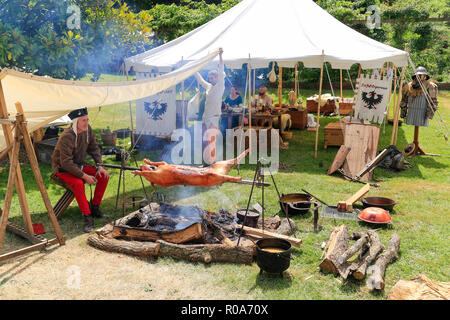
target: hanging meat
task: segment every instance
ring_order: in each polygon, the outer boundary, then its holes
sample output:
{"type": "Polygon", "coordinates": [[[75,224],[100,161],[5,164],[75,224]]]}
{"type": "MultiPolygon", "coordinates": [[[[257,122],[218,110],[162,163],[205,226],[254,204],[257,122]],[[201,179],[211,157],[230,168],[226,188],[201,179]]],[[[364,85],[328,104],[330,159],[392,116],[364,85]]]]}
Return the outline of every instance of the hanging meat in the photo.
{"type": "Polygon", "coordinates": [[[227,175],[231,168],[239,163],[247,154],[250,150],[246,149],[241,155],[233,159],[217,162],[207,167],[197,167],[182,165],[167,164],[166,162],[152,162],[148,159],[144,159],[145,164],[140,165],[140,171],[136,170],[131,172],[142,176],[151,182],[152,186],[157,185],[164,187],[168,187],[176,185],[209,187],[219,185],[225,182],[239,182],[243,179],[240,177],[235,177],[227,175]]]}

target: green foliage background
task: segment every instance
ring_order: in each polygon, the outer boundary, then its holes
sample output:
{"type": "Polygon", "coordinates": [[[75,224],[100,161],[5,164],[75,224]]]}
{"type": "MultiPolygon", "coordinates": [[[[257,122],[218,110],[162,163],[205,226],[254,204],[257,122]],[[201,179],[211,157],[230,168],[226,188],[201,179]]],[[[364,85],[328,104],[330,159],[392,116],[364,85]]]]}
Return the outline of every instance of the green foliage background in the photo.
{"type": "MultiPolygon", "coordinates": [[[[133,55],[174,39],[213,19],[242,0],[174,0],[74,0],[0,0],[0,67],[14,67],[37,74],[67,79],[77,79],[85,76],[87,72],[93,73],[93,80],[97,80],[101,73],[117,72],[123,57],[133,55]],[[73,3],[81,8],[81,28],[77,30],[68,30],[66,23],[68,16],[67,7],[73,3]]],[[[435,81],[450,82],[449,30],[448,22],[431,22],[426,20],[430,18],[449,16],[448,0],[317,0],[315,2],[339,20],[367,36],[400,49],[408,49],[415,64],[425,66],[435,81]],[[366,10],[371,5],[377,5],[381,11],[381,27],[372,30],[366,27],[365,20],[373,13],[366,10]]],[[[319,69],[303,69],[300,64],[300,81],[305,84],[316,82],[319,76],[319,69]]],[[[293,79],[293,70],[286,70],[283,74],[283,81],[293,79]]],[[[330,70],[330,75],[333,81],[339,81],[339,70],[330,70]]],[[[357,66],[353,66],[350,71],[353,79],[357,71],[357,66]]],[[[235,76],[240,77],[239,71],[235,76]]]]}

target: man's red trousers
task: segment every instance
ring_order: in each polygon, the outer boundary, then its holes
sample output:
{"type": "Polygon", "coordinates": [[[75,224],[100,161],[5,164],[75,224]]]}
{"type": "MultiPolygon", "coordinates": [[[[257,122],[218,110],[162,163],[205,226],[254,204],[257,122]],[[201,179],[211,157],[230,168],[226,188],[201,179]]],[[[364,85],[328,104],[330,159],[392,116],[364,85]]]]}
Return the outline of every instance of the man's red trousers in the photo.
{"type": "MultiPolygon", "coordinates": [[[[88,215],[92,212],[90,210],[89,204],[86,197],[85,190],[84,181],[80,178],[78,178],[69,173],[57,173],[57,176],[64,180],[72,189],[80,209],[83,215],[88,215]]],[[[84,166],[82,170],[85,173],[93,176],[97,179],[97,183],[95,188],[94,195],[92,202],[93,205],[100,205],[105,191],[108,183],[109,179],[103,176],[97,175],[96,177],[96,167],[92,166],[84,166]]]]}

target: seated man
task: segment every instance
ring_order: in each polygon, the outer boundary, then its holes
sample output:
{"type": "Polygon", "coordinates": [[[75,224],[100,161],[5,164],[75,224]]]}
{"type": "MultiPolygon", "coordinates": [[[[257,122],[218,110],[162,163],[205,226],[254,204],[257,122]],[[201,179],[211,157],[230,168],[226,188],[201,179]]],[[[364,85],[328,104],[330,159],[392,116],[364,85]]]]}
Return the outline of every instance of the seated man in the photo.
{"type": "MultiPolygon", "coordinates": [[[[252,102],[252,107],[256,107],[257,112],[258,111],[266,112],[270,113],[274,109],[273,105],[273,101],[271,97],[267,95],[267,87],[263,85],[259,89],[258,97],[255,98],[252,102]]],[[[278,117],[274,117],[273,122],[273,127],[280,130],[282,132],[290,129],[291,125],[291,116],[288,114],[281,114],[281,127],[278,123],[278,117]]]]}
{"type": "Polygon", "coordinates": [[[94,134],[88,122],[88,117],[87,108],[71,111],[68,116],[72,121],[71,127],[66,129],[61,135],[58,141],[52,156],[52,169],[53,173],[71,187],[73,191],[79,207],[84,217],[84,232],[91,232],[94,226],[93,217],[105,218],[107,216],[102,213],[99,208],[106,188],[108,183],[109,173],[100,166],[96,168],[95,166],[83,165],[87,153],[89,153],[97,164],[102,164],[101,152],[94,134]],[[91,184],[96,184],[94,196],[90,205],[86,198],[84,182],[91,184]]]}

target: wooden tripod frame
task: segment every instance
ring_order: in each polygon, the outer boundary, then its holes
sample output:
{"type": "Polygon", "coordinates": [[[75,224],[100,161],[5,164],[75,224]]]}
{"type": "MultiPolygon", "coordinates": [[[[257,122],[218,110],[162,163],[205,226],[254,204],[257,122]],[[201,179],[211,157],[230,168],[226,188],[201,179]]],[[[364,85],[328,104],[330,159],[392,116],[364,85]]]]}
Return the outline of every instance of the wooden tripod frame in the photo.
{"type": "Polygon", "coordinates": [[[18,250],[0,255],[0,262],[32,251],[39,250],[58,243],[61,245],[65,244],[65,239],[63,236],[44,184],[25,119],[22,107],[19,102],[15,104],[18,112],[16,116],[16,120],[9,119],[4,98],[2,89],[0,84],[0,123],[2,127],[7,145],[6,149],[0,153],[1,158],[9,154],[10,166],[8,181],[3,209],[0,220],[0,250],[3,246],[3,242],[6,230],[14,233],[30,241],[33,245],[18,250]],[[48,240],[43,237],[34,234],[31,218],[27,201],[25,189],[19,161],[19,153],[21,141],[23,141],[30,164],[49,216],[51,222],[57,238],[48,240]],[[15,187],[18,195],[25,226],[25,229],[8,221],[14,188],[15,187]],[[13,137],[13,129],[15,133],[13,137]]]}

